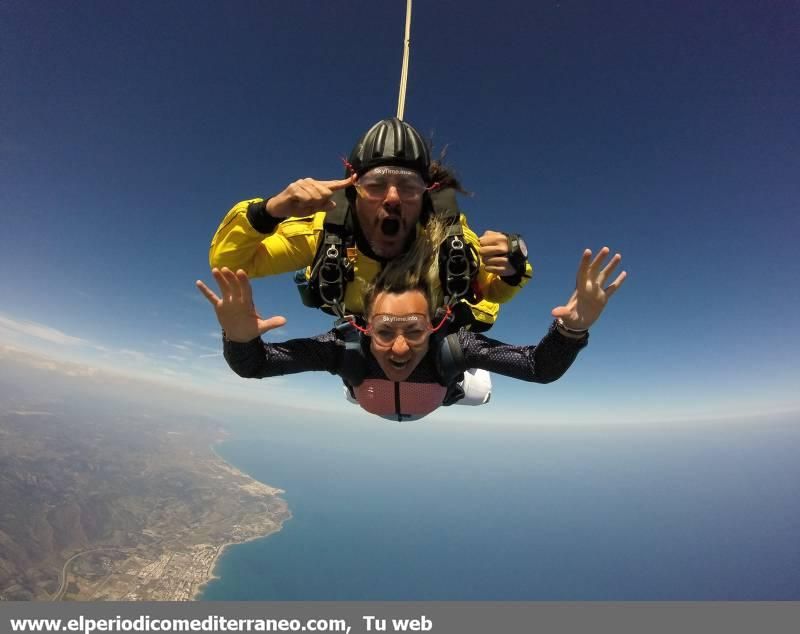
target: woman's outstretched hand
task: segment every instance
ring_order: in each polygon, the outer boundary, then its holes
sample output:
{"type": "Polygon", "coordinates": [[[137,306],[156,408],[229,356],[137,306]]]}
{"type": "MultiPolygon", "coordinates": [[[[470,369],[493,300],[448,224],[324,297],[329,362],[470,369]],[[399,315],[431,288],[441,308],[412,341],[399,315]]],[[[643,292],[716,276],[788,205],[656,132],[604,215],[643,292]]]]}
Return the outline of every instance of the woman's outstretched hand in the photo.
{"type": "Polygon", "coordinates": [[[592,250],[586,249],[582,256],[577,275],[576,288],[567,303],[552,310],[553,317],[561,318],[565,326],[570,329],[581,330],[588,329],[599,317],[612,295],[617,291],[624,281],[627,275],[625,271],[621,272],[611,284],[605,286],[608,279],[614,271],[621,260],[621,256],[618,252],[603,268],[603,262],[611,250],[607,247],[603,247],[592,261],[592,250]]]}
{"type": "Polygon", "coordinates": [[[201,292],[213,306],[220,324],[225,333],[226,338],[231,341],[244,343],[252,340],[271,330],[283,326],[287,320],[281,316],[275,316],[268,319],[263,319],[256,310],[252,298],[252,291],[247,274],[241,268],[235,273],[225,266],[221,270],[216,268],[212,269],[212,274],[219,286],[221,297],[219,297],[200,280],[196,280],[196,285],[201,292]]]}

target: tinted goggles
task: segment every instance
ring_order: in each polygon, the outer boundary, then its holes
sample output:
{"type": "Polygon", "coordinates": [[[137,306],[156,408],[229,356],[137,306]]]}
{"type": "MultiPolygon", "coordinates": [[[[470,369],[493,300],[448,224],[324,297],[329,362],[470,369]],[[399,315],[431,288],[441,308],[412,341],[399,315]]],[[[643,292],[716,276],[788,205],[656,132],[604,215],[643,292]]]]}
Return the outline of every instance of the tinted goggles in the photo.
{"type": "Polygon", "coordinates": [[[373,201],[380,201],[385,199],[390,187],[394,186],[400,199],[406,201],[420,200],[425,191],[429,189],[418,172],[400,167],[385,166],[373,168],[358,178],[354,185],[360,197],[373,201]]]}

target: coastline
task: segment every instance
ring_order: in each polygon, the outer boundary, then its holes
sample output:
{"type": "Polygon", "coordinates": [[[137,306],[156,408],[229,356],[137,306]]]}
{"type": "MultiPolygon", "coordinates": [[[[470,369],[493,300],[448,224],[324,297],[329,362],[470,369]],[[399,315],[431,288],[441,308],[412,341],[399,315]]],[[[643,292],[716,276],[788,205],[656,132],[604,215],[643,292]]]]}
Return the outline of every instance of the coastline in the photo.
{"type": "MultiPolygon", "coordinates": [[[[152,423],[149,419],[87,442],[85,433],[68,434],[77,440],[75,448],[88,456],[88,466],[96,455],[110,456],[107,462],[122,465],[106,472],[62,461],[62,479],[50,481],[51,505],[57,511],[49,516],[43,504],[32,506],[31,516],[60,533],[63,543],[26,569],[0,556],[1,599],[59,601],[200,601],[210,581],[222,577],[219,562],[227,547],[265,538],[279,531],[292,515],[282,489],[265,484],[226,461],[215,446],[227,438],[219,429],[189,427],[176,421],[152,423]],[[82,531],[81,519],[97,523],[103,541],[90,539],[82,531]],[[136,455],[140,463],[126,464],[129,435],[142,445],[136,455]],[[75,499],[63,500],[62,491],[77,491],[75,499]],[[108,493],[105,477],[110,478],[114,490],[108,493]]],[[[13,425],[2,447],[25,446],[22,431],[15,438],[13,425]]],[[[12,535],[10,545],[26,545],[25,535],[12,535]]],[[[38,427],[25,420],[24,433],[37,433],[38,427]]],[[[20,471],[30,478],[40,477],[37,471],[20,471]]]]}
{"type": "Polygon", "coordinates": [[[257,484],[268,488],[286,505],[288,516],[278,524],[276,528],[260,535],[256,535],[242,540],[224,542],[218,548],[206,572],[205,579],[197,585],[191,596],[190,601],[201,601],[201,597],[209,583],[222,577],[216,573],[219,562],[229,547],[247,543],[267,538],[279,532],[283,529],[284,522],[292,518],[292,514],[285,499],[280,497],[286,491],[258,480],[226,460],[217,451],[215,446],[225,441],[220,438],[208,446],[212,454],[232,472],[241,477],[251,480],[257,484]]]}
{"type": "Polygon", "coordinates": [[[282,530],[282,523],[279,528],[263,535],[251,537],[242,541],[226,542],[219,547],[213,559],[208,568],[205,580],[198,584],[189,600],[192,601],[201,601],[201,596],[209,583],[222,577],[215,573],[218,563],[228,547],[243,544],[262,539],[265,539],[282,530]]]}

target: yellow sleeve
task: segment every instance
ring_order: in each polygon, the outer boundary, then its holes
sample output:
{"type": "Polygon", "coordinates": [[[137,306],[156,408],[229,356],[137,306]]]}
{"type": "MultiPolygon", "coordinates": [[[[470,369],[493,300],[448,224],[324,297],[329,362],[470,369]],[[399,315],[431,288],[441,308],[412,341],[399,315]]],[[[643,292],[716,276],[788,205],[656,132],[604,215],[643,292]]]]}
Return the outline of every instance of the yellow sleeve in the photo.
{"type": "Polygon", "coordinates": [[[212,240],[209,255],[209,263],[212,268],[227,267],[234,271],[240,268],[246,271],[249,277],[259,277],[294,271],[312,264],[319,238],[323,228],[325,213],[321,212],[303,218],[289,218],[281,222],[272,234],[264,235],[252,227],[247,218],[248,204],[264,200],[257,198],[240,202],[231,209],[223,219],[212,240]]]}
{"type": "MultiPolygon", "coordinates": [[[[513,286],[508,284],[497,275],[484,270],[479,254],[479,271],[477,277],[477,285],[485,301],[500,304],[510,301],[528,282],[533,273],[531,263],[526,263],[526,271],[519,285],[513,286]]],[[[480,243],[478,237],[467,224],[466,217],[462,213],[461,220],[465,239],[474,247],[477,254],[480,250],[480,243]]]]}

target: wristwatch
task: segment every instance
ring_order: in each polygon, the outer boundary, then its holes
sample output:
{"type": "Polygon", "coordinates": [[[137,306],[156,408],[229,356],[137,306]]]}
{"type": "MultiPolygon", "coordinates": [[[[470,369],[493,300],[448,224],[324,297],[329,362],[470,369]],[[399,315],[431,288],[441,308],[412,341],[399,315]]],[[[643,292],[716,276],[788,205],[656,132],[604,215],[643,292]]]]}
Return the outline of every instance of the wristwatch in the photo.
{"type": "Polygon", "coordinates": [[[520,276],[525,273],[528,254],[527,246],[523,238],[518,234],[506,234],[508,242],[509,252],[508,256],[509,262],[520,276]]]}

